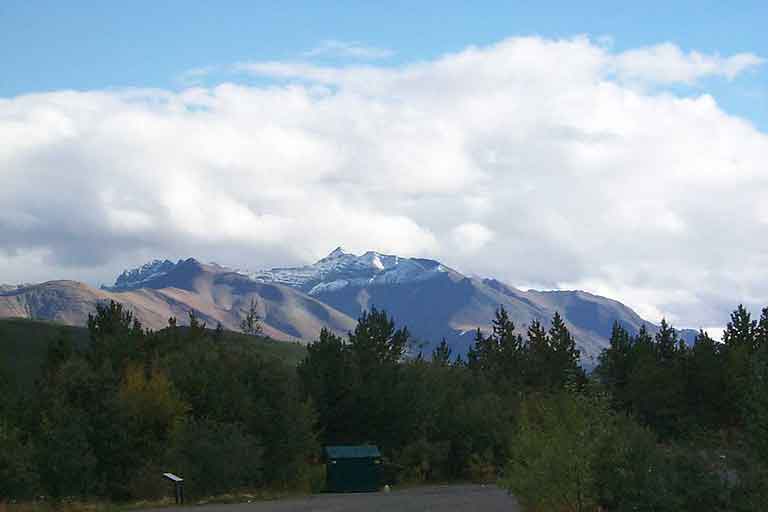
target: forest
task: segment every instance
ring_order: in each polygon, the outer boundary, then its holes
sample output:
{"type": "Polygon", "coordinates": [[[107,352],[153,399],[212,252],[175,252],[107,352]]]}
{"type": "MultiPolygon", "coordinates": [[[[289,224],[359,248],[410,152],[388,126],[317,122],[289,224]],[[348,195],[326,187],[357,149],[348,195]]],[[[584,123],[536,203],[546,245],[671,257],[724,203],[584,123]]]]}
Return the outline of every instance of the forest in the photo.
{"type": "Polygon", "coordinates": [[[156,332],[146,330],[120,303],[100,305],[89,318],[87,336],[80,341],[65,329],[48,341],[39,371],[29,386],[10,371],[0,377],[0,501],[73,498],[130,501],[160,498],[169,491],[159,475],[168,470],[185,477],[188,496],[201,497],[247,489],[278,489],[317,493],[323,486],[322,445],[371,442],[382,448],[386,481],[392,484],[465,481],[496,483],[508,489],[526,510],[759,510],[768,500],[768,307],[757,320],[741,305],[732,314],[721,343],[701,332],[693,345],[687,346],[665,320],[653,335],[644,329],[632,334],[617,324],[594,372],[584,373],[573,336],[557,313],[546,326],[536,321],[522,332],[499,307],[489,333],[478,331],[466,357],[455,356],[444,339],[431,354],[412,354],[414,342],[407,328],[375,307],[361,315],[355,329],[342,338],[325,329],[305,350],[294,344],[290,357],[268,344],[251,324],[248,336],[209,328],[193,314],[184,328],[172,317],[167,328],[156,332]]]}

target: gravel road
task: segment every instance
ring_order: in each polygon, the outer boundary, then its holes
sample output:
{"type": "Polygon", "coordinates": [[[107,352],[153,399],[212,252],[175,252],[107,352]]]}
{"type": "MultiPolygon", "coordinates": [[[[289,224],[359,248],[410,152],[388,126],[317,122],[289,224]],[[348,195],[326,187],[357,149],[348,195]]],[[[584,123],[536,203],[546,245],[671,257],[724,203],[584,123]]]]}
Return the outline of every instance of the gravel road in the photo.
{"type": "Polygon", "coordinates": [[[185,511],[204,512],[351,512],[368,511],[425,512],[430,511],[450,512],[454,511],[471,512],[494,512],[499,511],[516,512],[520,510],[513,499],[506,492],[494,486],[470,485],[450,485],[413,488],[404,490],[394,490],[388,493],[332,494],[313,495],[306,498],[254,503],[249,504],[190,506],[172,508],[150,509],[156,512],[185,511]]]}

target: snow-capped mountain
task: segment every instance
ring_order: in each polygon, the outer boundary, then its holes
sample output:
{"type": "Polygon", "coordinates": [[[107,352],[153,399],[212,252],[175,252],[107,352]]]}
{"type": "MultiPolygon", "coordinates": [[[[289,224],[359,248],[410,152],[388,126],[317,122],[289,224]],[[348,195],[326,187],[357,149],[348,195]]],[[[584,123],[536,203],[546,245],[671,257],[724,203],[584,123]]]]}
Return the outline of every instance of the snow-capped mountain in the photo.
{"type": "Polygon", "coordinates": [[[116,281],[114,288],[96,289],[77,281],[53,281],[0,292],[0,318],[15,317],[54,321],[72,325],[85,325],[89,315],[95,311],[97,304],[113,300],[123,304],[145,328],[158,329],[166,328],[169,317],[176,317],[182,326],[187,322],[189,312],[193,312],[211,328],[220,323],[225,329],[238,330],[251,302],[255,302],[264,333],[274,339],[310,341],[316,338],[322,328],[326,327],[339,334],[344,334],[354,327],[355,320],[294,288],[272,283],[257,282],[241,274],[215,264],[203,264],[192,257],[176,262],[157,260],[122,273],[116,281]]]}
{"type": "Polygon", "coordinates": [[[416,258],[406,258],[369,251],[359,256],[346,252],[339,247],[316,263],[299,267],[277,268],[249,274],[257,282],[282,284],[304,292],[353,318],[357,318],[362,311],[374,306],[391,314],[399,325],[406,325],[414,336],[423,343],[425,351],[445,337],[457,353],[464,353],[472,341],[474,329],[488,330],[496,309],[502,304],[522,333],[535,319],[547,326],[556,310],[560,312],[573,332],[583,356],[583,364],[593,366],[599,353],[607,345],[613,323],[617,321],[631,332],[636,332],[644,323],[652,333],[656,328],[620,302],[580,291],[522,291],[493,279],[483,279],[468,277],[436,261],[416,258]]]}
{"type": "Polygon", "coordinates": [[[30,284],[0,284],[0,293],[13,291],[24,288],[25,287],[30,286],[30,284]]]}
{"type": "Polygon", "coordinates": [[[129,269],[124,271],[117,277],[114,285],[110,287],[106,287],[102,286],[102,288],[114,291],[121,291],[141,288],[150,281],[166,275],[182,262],[180,259],[177,264],[167,259],[163,260],[156,259],[133,269],[129,269]]]}
{"type": "MultiPolygon", "coordinates": [[[[651,333],[658,329],[620,302],[581,291],[523,291],[496,280],[468,277],[434,260],[402,257],[370,251],[358,256],[338,248],[312,265],[278,268],[251,273],[235,271],[216,264],[203,264],[193,258],[178,261],[156,260],[119,274],[113,287],[96,290],[75,281],[57,281],[26,287],[0,287],[0,317],[15,316],[62,321],[75,324],[83,323],[98,301],[116,300],[130,306],[145,326],[156,328],[164,326],[169,316],[185,317],[187,311],[193,310],[212,325],[219,321],[227,328],[237,329],[243,312],[252,298],[258,302],[266,333],[276,338],[312,341],[323,325],[343,334],[353,327],[361,312],[374,306],[387,311],[400,326],[406,326],[427,352],[444,337],[458,354],[466,353],[475,329],[489,330],[495,311],[502,304],[521,333],[535,320],[547,325],[556,310],[561,314],[574,335],[586,366],[593,365],[602,348],[606,347],[614,320],[633,333],[645,324],[651,333]]],[[[684,329],[680,334],[688,341],[695,333],[684,329]]]]}
{"type": "Polygon", "coordinates": [[[433,260],[414,258],[406,258],[369,251],[359,256],[349,253],[338,247],[327,256],[313,264],[299,267],[277,268],[248,274],[254,281],[278,283],[296,288],[314,296],[327,292],[339,290],[349,286],[356,287],[392,284],[401,284],[429,279],[443,273],[453,272],[452,270],[433,260]]]}

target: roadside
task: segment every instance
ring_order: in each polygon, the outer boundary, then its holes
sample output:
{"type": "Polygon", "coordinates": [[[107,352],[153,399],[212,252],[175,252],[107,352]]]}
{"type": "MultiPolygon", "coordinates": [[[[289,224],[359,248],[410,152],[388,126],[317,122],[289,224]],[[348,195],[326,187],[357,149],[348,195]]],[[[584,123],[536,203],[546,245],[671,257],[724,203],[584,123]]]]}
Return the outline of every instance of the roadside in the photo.
{"type": "Polygon", "coordinates": [[[186,510],[200,512],[238,512],[242,511],[255,512],[336,512],[379,511],[416,512],[433,511],[449,512],[453,511],[474,512],[519,511],[515,500],[503,490],[493,485],[478,485],[454,485],[419,487],[388,492],[345,494],[317,494],[303,498],[224,505],[220,504],[210,505],[141,509],[145,512],[180,512],[186,510]]]}

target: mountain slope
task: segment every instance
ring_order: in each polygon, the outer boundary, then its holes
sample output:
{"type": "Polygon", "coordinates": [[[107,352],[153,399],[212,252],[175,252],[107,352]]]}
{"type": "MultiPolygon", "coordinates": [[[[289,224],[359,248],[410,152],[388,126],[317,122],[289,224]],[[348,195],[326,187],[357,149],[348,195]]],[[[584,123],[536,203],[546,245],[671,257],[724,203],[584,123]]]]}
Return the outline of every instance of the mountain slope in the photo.
{"type": "Polygon", "coordinates": [[[352,317],[357,317],[361,311],[372,306],[387,310],[402,325],[407,325],[413,334],[424,342],[427,351],[444,336],[458,353],[464,353],[472,342],[474,331],[478,328],[487,332],[496,309],[502,304],[522,333],[534,319],[548,325],[555,311],[559,311],[572,331],[582,352],[585,365],[595,364],[597,356],[608,343],[613,322],[617,321],[631,332],[636,332],[644,323],[652,333],[657,328],[620,302],[580,291],[522,291],[493,279],[481,279],[468,277],[435,261],[415,258],[404,258],[372,252],[357,256],[338,248],[313,265],[273,269],[250,274],[253,279],[262,282],[280,283],[303,291],[352,317]]]}
{"type": "MultiPolygon", "coordinates": [[[[71,325],[83,325],[99,301],[115,300],[128,306],[145,326],[155,329],[164,327],[171,315],[183,323],[191,309],[211,327],[220,321],[226,329],[237,330],[251,300],[255,300],[267,335],[279,339],[313,340],[325,326],[342,335],[351,330],[361,312],[373,306],[386,310],[399,324],[408,326],[417,342],[417,348],[428,352],[442,338],[446,338],[457,353],[465,354],[478,328],[487,332],[498,306],[503,305],[522,334],[535,319],[547,326],[556,310],[562,315],[581,349],[585,367],[594,365],[601,350],[606,347],[614,320],[634,334],[644,324],[652,334],[657,328],[620,302],[581,291],[522,291],[497,280],[468,277],[434,260],[393,256],[370,251],[358,256],[338,248],[312,265],[265,270],[246,275],[215,264],[203,264],[191,258],[174,263],[168,260],[156,260],[121,274],[112,287],[96,289],[74,281],[53,281],[37,285],[7,286],[0,289],[0,316],[52,320],[71,325]]],[[[696,332],[683,329],[680,334],[690,342],[696,332]]]]}
{"type": "Polygon", "coordinates": [[[258,313],[263,320],[264,334],[277,339],[291,339],[310,340],[317,336],[321,328],[326,327],[343,334],[354,326],[354,320],[346,315],[299,291],[279,284],[256,282],[245,276],[215,265],[205,265],[191,258],[166,267],[163,272],[155,272],[148,276],[135,274],[140,282],[137,288],[126,279],[118,280],[118,286],[108,289],[96,289],[75,281],[54,281],[24,287],[0,293],[0,317],[14,317],[55,321],[70,325],[85,325],[89,313],[94,311],[97,303],[112,300],[125,304],[147,328],[158,329],[166,326],[169,317],[176,316],[183,325],[190,310],[194,312],[211,327],[220,321],[226,329],[239,330],[240,322],[252,299],[256,301],[258,313]]]}

